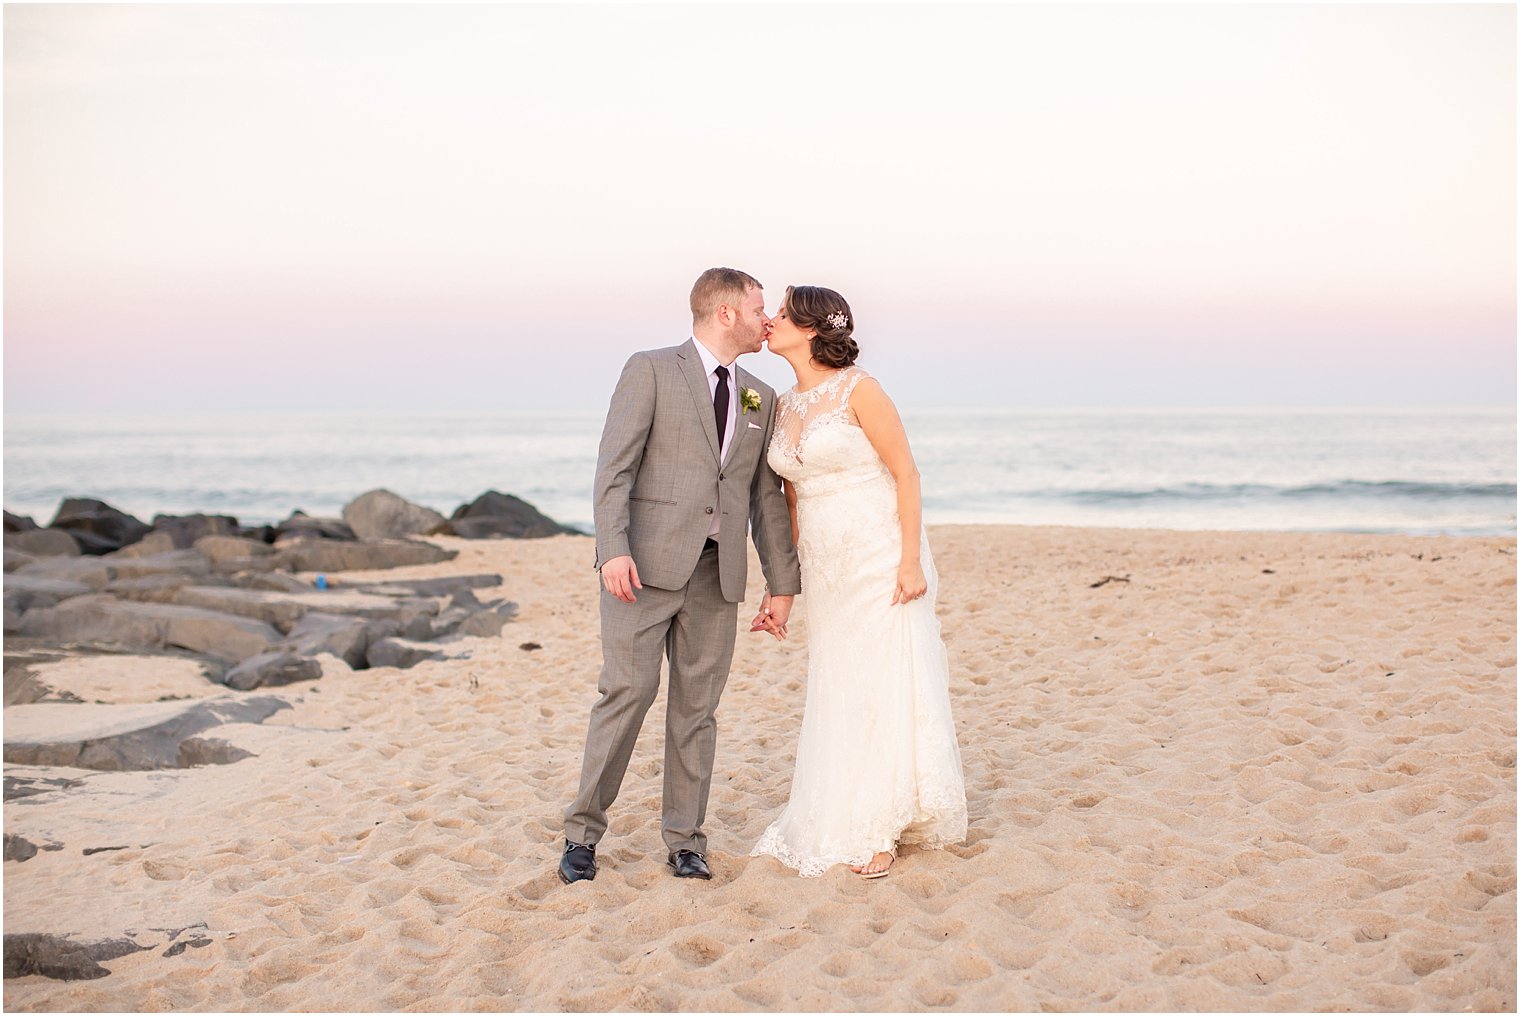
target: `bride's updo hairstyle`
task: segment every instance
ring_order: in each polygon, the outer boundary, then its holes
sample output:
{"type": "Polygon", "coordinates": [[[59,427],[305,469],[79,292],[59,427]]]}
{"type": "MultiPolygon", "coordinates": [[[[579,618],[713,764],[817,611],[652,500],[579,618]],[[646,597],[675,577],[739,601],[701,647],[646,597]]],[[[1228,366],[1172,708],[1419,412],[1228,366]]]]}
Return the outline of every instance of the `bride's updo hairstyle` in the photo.
{"type": "Polygon", "coordinates": [[[840,294],[827,288],[808,286],[787,286],[783,306],[792,322],[799,328],[816,332],[810,342],[812,359],[822,367],[841,368],[853,365],[859,354],[859,347],[852,337],[854,320],[848,304],[840,294]]]}

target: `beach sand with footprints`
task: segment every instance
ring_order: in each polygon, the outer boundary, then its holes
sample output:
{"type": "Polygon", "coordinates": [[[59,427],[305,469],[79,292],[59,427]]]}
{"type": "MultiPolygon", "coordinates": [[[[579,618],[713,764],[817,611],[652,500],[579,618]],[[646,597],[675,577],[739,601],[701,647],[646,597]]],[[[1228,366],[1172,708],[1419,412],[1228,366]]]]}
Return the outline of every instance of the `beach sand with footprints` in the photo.
{"type": "Polygon", "coordinates": [[[889,878],[867,882],[840,868],[810,881],[747,851],[786,800],[803,700],[807,631],[799,617],[786,644],[743,632],[724,700],[709,819],[713,882],[671,878],[659,836],[663,702],[650,713],[592,883],[559,884],[560,813],[573,794],[600,655],[591,539],[431,540],[460,553],[448,563],[335,577],[342,582],[496,572],[519,611],[500,636],[448,643],[449,659],[357,672],[326,656],[321,679],[239,693],[204,681],[193,662],[162,657],[90,656],[33,665],[32,680],[81,700],[7,707],[6,733],[47,728],[59,709],[154,710],[202,697],[224,712],[258,698],[280,700],[263,721],[239,713],[203,736],[237,747],[240,760],[178,769],[112,772],[7,765],[7,780],[43,790],[5,803],[7,1010],[1082,1010],[1513,1010],[1515,1006],[1515,540],[954,526],[931,528],[971,818],[967,842],[944,852],[905,851],[889,878]],[[62,940],[78,946],[75,981],[29,972],[23,960],[62,940]]]}

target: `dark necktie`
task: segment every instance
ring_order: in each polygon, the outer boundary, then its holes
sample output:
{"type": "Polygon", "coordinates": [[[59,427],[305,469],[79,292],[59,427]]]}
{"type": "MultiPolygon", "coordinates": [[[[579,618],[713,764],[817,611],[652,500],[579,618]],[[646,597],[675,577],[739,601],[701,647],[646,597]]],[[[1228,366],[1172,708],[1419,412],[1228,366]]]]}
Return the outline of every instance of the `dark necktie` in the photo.
{"type": "Polygon", "coordinates": [[[714,395],[714,416],[720,450],[725,436],[730,399],[728,383],[729,372],[726,367],[719,365],[714,369],[718,380],[714,395]]]}

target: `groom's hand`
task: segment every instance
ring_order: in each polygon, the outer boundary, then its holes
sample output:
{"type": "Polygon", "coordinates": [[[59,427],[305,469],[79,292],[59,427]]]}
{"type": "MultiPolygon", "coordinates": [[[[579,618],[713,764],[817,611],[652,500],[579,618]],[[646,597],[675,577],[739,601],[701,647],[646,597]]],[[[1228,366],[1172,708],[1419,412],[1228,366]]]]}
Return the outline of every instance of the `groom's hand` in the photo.
{"type": "Polygon", "coordinates": [[[787,639],[787,623],[792,605],[793,597],[789,595],[785,596],[773,596],[767,593],[763,599],[760,610],[752,622],[750,632],[766,631],[781,642],[787,639]]]}
{"type": "Polygon", "coordinates": [[[633,589],[642,589],[634,559],[626,555],[611,559],[602,565],[601,570],[602,581],[606,590],[619,600],[628,603],[637,602],[633,589]]]}

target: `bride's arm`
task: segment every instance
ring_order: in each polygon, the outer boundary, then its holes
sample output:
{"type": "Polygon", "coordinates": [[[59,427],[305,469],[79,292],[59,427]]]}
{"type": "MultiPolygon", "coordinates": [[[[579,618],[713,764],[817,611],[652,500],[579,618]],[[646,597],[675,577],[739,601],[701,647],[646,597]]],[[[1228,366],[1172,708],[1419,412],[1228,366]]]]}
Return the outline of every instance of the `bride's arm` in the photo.
{"type": "Polygon", "coordinates": [[[797,543],[799,536],[799,531],[797,511],[797,499],[795,489],[790,481],[782,479],[783,492],[789,511],[793,544],[797,543]]]}
{"type": "Polygon", "coordinates": [[[905,603],[923,596],[928,588],[921,561],[921,495],[920,476],[910,449],[907,436],[895,407],[875,379],[866,377],[856,385],[851,394],[849,404],[865,434],[895,480],[901,532],[902,555],[892,604],[905,603]]]}

